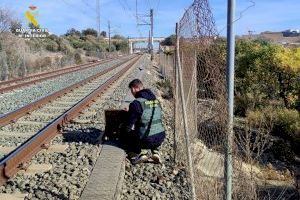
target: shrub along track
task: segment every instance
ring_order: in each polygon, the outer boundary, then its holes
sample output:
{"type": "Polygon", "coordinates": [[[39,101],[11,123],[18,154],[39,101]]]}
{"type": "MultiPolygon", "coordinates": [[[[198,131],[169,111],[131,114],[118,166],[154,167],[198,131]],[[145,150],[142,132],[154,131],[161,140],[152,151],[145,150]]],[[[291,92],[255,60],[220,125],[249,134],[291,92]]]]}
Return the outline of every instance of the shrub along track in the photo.
{"type": "Polygon", "coordinates": [[[0,145],[6,147],[12,147],[15,149],[0,161],[0,182],[1,184],[5,183],[8,179],[16,174],[18,170],[25,166],[28,161],[38,152],[43,148],[47,148],[50,140],[69,122],[77,116],[127,71],[139,60],[139,57],[132,58],[120,64],[118,64],[102,72],[92,76],[87,79],[41,99],[37,102],[32,103],[11,113],[5,115],[0,118],[1,131],[0,138],[0,145]],[[22,144],[16,148],[15,148],[18,144],[22,144]],[[29,115],[24,115],[30,113],[29,115]]]}
{"type": "Polygon", "coordinates": [[[0,93],[8,92],[12,90],[17,89],[21,87],[33,84],[57,77],[66,74],[70,73],[75,72],[97,66],[108,62],[113,60],[115,59],[106,59],[108,60],[104,60],[92,63],[87,63],[65,68],[45,72],[41,73],[33,74],[28,76],[10,80],[0,82],[0,93]]]}

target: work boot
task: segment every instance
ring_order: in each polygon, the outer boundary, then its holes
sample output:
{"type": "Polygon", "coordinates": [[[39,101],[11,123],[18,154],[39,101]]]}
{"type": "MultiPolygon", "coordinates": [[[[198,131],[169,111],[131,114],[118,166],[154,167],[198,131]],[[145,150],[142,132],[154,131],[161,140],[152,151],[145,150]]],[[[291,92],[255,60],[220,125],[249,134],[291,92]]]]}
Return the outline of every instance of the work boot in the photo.
{"type": "Polygon", "coordinates": [[[149,158],[149,155],[147,151],[146,150],[142,150],[142,152],[134,157],[131,158],[132,165],[133,164],[137,164],[145,162],[147,162],[149,158]]]}
{"type": "Polygon", "coordinates": [[[151,158],[155,164],[160,164],[161,162],[161,160],[159,152],[156,148],[155,150],[152,150],[152,154],[151,158]]]}

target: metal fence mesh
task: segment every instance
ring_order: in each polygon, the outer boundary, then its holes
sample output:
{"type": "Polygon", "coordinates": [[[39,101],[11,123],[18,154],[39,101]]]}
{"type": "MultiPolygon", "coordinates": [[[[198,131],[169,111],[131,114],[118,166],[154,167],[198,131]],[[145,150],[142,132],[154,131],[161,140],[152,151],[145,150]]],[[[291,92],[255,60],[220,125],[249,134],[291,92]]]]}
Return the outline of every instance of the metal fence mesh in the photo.
{"type": "MultiPolygon", "coordinates": [[[[185,96],[188,121],[188,132],[190,135],[190,147],[192,151],[193,166],[195,177],[196,196],[200,199],[223,199],[224,163],[224,145],[226,117],[225,65],[224,60],[218,53],[218,48],[215,47],[217,35],[218,36],[209,6],[208,1],[204,0],[194,2],[186,11],[179,23],[179,35],[177,36],[179,41],[179,52],[182,70],[184,94],[177,93],[177,96],[181,95],[185,96]]],[[[178,158],[185,158],[182,162],[186,162],[185,148],[187,148],[184,142],[184,131],[181,118],[182,114],[181,106],[182,102],[177,98],[176,109],[176,119],[178,142],[177,148],[178,158]]]]}
{"type": "MultiPolygon", "coordinates": [[[[188,167],[189,160],[187,154],[187,148],[191,150],[194,179],[193,185],[195,186],[197,199],[224,199],[224,187],[226,183],[224,175],[224,163],[227,141],[227,130],[228,124],[226,78],[226,65],[225,42],[218,35],[210,8],[208,0],[194,0],[193,4],[188,8],[178,24],[177,31],[177,50],[171,55],[160,54],[160,65],[163,76],[172,81],[175,97],[175,157],[178,164],[188,167]],[[185,106],[188,124],[187,129],[184,128],[184,118],[182,106],[185,106]],[[180,75],[182,76],[183,95],[180,91],[180,75]],[[186,145],[186,133],[189,133],[189,143],[186,145]],[[184,97],[185,105],[181,100],[180,96],[184,97]],[[178,72],[181,67],[181,74],[178,72]]],[[[277,181],[275,185],[270,178],[270,174],[283,177],[290,176],[269,167],[261,161],[260,157],[269,145],[270,139],[271,122],[254,124],[245,119],[239,120],[235,118],[232,152],[232,163],[233,167],[232,182],[232,198],[238,200],[247,199],[290,199],[291,195],[286,192],[288,189],[287,185],[292,183],[285,180],[277,181]]]]}

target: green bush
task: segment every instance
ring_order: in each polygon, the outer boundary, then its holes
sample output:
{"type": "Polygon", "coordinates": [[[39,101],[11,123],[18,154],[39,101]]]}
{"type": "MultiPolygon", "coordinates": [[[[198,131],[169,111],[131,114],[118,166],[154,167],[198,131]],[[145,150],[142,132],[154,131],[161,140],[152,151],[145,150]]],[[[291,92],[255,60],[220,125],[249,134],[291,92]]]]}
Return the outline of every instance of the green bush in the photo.
{"type": "Polygon", "coordinates": [[[173,90],[171,81],[169,79],[165,79],[163,80],[162,80],[158,82],[157,81],[157,86],[162,92],[162,97],[166,99],[170,99],[173,98],[173,90]]]}
{"type": "Polygon", "coordinates": [[[29,47],[31,51],[31,52],[35,53],[33,52],[39,52],[43,47],[43,42],[41,42],[41,40],[37,38],[33,38],[24,42],[26,42],[26,43],[29,47]]]}
{"type": "Polygon", "coordinates": [[[46,50],[53,52],[57,52],[59,48],[59,46],[55,41],[51,40],[46,40],[45,42],[45,46],[46,50]]]}
{"type": "Polygon", "coordinates": [[[79,48],[83,48],[84,42],[82,40],[75,38],[71,38],[73,39],[69,40],[72,46],[77,49],[79,48]]]}
{"type": "Polygon", "coordinates": [[[66,54],[72,54],[74,50],[73,49],[70,44],[69,41],[64,38],[60,38],[57,40],[58,46],[59,44],[58,50],[66,54]]]}
{"type": "Polygon", "coordinates": [[[298,111],[284,108],[285,109],[278,109],[276,113],[277,114],[276,119],[274,126],[273,131],[272,131],[274,134],[286,139],[290,139],[296,136],[297,135],[299,135],[300,129],[300,117],[298,111]]]}
{"type": "Polygon", "coordinates": [[[87,41],[83,43],[83,49],[87,51],[96,51],[96,46],[94,45],[90,42],[87,42],[87,41]]]}
{"type": "MultiPolygon", "coordinates": [[[[300,155],[300,116],[298,111],[284,108],[279,108],[268,107],[254,111],[247,111],[247,119],[251,124],[255,126],[260,126],[262,125],[267,126],[271,126],[265,128],[270,128],[272,135],[280,137],[284,141],[282,145],[286,145],[289,146],[284,149],[283,148],[284,154],[290,152],[286,149],[289,148],[296,154],[300,155]]],[[[280,152],[281,146],[276,149],[280,152]]]]}
{"type": "Polygon", "coordinates": [[[257,94],[255,95],[251,93],[242,94],[238,93],[235,96],[234,114],[238,116],[245,117],[247,112],[248,111],[249,111],[261,108],[266,106],[267,104],[267,102],[264,95],[260,94],[257,94]]]}
{"type": "Polygon", "coordinates": [[[261,121],[272,122],[272,134],[273,134],[282,138],[286,139],[290,139],[292,138],[300,135],[300,116],[298,111],[290,109],[282,108],[274,108],[269,106],[262,109],[258,109],[254,111],[248,111],[247,114],[247,119],[255,123],[256,122],[261,121]]]}
{"type": "Polygon", "coordinates": [[[298,135],[294,137],[293,138],[292,145],[294,150],[297,155],[300,155],[300,136],[298,135]]]}
{"type": "Polygon", "coordinates": [[[73,55],[64,55],[61,59],[61,64],[60,62],[61,67],[68,65],[73,64],[73,55]]]}
{"type": "Polygon", "coordinates": [[[300,94],[299,94],[296,101],[295,102],[294,107],[299,113],[300,111],[300,94]]]}
{"type": "Polygon", "coordinates": [[[74,56],[75,63],[77,64],[81,64],[82,62],[81,54],[77,52],[76,52],[74,56]]]}
{"type": "Polygon", "coordinates": [[[293,150],[291,145],[285,141],[283,140],[277,140],[279,141],[274,141],[272,146],[271,148],[275,156],[276,157],[281,160],[290,163],[294,161],[295,154],[293,150]]]}

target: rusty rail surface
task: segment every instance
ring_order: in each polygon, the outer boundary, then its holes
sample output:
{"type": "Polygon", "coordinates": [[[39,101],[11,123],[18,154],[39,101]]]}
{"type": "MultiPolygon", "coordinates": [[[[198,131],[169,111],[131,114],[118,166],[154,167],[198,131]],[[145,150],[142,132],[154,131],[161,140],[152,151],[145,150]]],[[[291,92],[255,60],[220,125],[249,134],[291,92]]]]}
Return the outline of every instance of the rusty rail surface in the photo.
{"type": "Polygon", "coordinates": [[[0,185],[3,185],[10,178],[16,174],[20,169],[26,163],[36,154],[48,144],[50,140],[54,137],[61,131],[63,127],[73,119],[77,117],[80,113],[100,96],[106,89],[123,75],[138,61],[141,56],[138,56],[124,68],[88,95],[83,99],[73,106],[68,110],[58,117],[51,123],[50,123],[45,127],[9,154],[5,158],[0,161],[0,185]]]}
{"type": "Polygon", "coordinates": [[[28,85],[34,84],[42,81],[60,76],[65,74],[74,72],[97,66],[111,61],[115,59],[106,59],[108,60],[103,60],[98,62],[92,63],[87,63],[57,70],[48,72],[45,72],[28,76],[11,80],[0,82],[0,93],[2,93],[15,89],[28,85]],[[7,85],[9,84],[16,83],[14,82],[21,82],[14,85],[7,85]],[[37,78],[38,79],[33,79],[33,78],[37,78]],[[29,80],[32,79],[34,80],[29,80]]]}
{"type": "Polygon", "coordinates": [[[77,88],[107,73],[124,64],[130,60],[131,58],[119,63],[118,63],[107,69],[101,72],[91,76],[81,81],[67,87],[63,89],[53,93],[38,100],[29,104],[9,113],[5,114],[4,115],[0,117],[0,127],[4,126],[15,121],[19,118],[25,115],[30,112],[31,112],[61,96],[76,88],[77,88]]]}
{"type": "Polygon", "coordinates": [[[50,71],[47,71],[33,74],[23,77],[21,77],[9,80],[4,81],[0,81],[0,86],[4,86],[3,85],[12,83],[21,81],[25,81],[25,80],[41,76],[43,76],[60,72],[68,70],[72,70],[72,69],[88,65],[93,64],[97,64],[95,63],[101,64],[113,60],[113,58],[108,59],[102,60],[95,62],[91,62],[80,64],[78,65],[65,67],[58,69],[50,71]]]}

